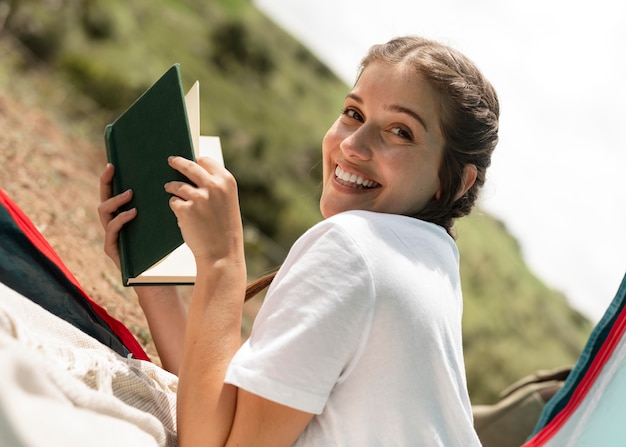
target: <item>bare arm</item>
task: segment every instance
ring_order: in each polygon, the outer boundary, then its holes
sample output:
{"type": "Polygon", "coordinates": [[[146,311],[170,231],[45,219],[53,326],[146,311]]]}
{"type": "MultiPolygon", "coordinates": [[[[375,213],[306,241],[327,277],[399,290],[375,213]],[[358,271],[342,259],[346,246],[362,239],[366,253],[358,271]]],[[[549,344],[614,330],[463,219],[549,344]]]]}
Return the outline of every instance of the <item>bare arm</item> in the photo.
{"type": "MultiPolygon", "coordinates": [[[[140,304],[148,322],[149,328],[164,369],[177,374],[179,369],[182,353],[186,315],[184,306],[175,287],[157,286],[143,286],[135,288],[140,304]]],[[[98,208],[98,212],[101,224],[105,231],[104,251],[120,269],[120,262],[118,244],[119,232],[122,226],[134,218],[138,212],[135,208],[117,214],[119,208],[130,201],[132,197],[132,191],[127,191],[112,197],[112,181],[114,173],[114,167],[108,163],[100,178],[100,196],[101,202],[98,208]]]]}
{"type": "Polygon", "coordinates": [[[230,173],[209,159],[200,159],[197,164],[175,156],[170,162],[173,167],[188,177],[197,187],[176,181],[166,185],[166,190],[174,196],[170,202],[186,242],[195,255],[198,271],[187,322],[178,393],[178,433],[180,446],[267,445],[291,445],[313,416],[272,402],[224,383],[226,370],[241,342],[241,321],[246,281],[246,269],[244,256],[242,223],[239,209],[236,182],[230,173]]]}
{"type": "Polygon", "coordinates": [[[151,335],[160,358],[162,367],[168,371],[178,375],[182,358],[184,335],[187,315],[185,306],[175,286],[139,286],[134,288],[138,296],[140,305],[146,317],[151,335]]]}

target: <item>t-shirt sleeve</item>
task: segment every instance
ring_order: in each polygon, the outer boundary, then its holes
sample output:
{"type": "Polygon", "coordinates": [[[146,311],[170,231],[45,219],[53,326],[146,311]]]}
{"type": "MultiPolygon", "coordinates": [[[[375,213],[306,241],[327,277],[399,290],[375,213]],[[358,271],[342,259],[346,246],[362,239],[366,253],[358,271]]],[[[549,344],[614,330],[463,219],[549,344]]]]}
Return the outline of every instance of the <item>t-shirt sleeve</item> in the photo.
{"type": "Polygon", "coordinates": [[[369,267],[361,250],[345,229],[330,223],[323,223],[305,234],[293,247],[268,292],[261,310],[255,320],[251,336],[236,354],[227,371],[226,382],[268,399],[306,412],[320,414],[333,388],[348,374],[363,348],[371,326],[375,302],[374,287],[369,267]]]}

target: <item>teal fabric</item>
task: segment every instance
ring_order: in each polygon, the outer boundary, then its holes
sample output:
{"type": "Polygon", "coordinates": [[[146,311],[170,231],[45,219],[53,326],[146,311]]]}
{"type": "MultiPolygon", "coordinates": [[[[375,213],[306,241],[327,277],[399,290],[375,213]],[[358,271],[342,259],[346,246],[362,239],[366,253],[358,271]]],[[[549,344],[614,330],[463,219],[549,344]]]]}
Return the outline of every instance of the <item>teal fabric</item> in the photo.
{"type": "MultiPolygon", "coordinates": [[[[562,411],[571,399],[573,394],[590,367],[596,355],[606,341],[611,329],[620,315],[624,310],[626,303],[626,274],[625,274],[614,298],[605,313],[592,332],[576,364],[569,375],[563,386],[546,405],[534,430],[531,438],[551,422],[558,413],[562,411]]],[[[624,406],[624,396],[626,396],[626,376],[616,376],[622,378],[621,383],[616,383],[612,390],[612,396],[602,396],[608,408],[612,407],[615,403],[619,403],[619,408],[624,406]],[[615,390],[621,394],[614,394],[615,390]]],[[[601,415],[603,419],[609,417],[620,418],[619,425],[624,425],[623,409],[617,413],[601,415]]],[[[596,427],[598,434],[607,437],[611,436],[610,430],[604,430],[600,427],[596,427]]],[[[604,444],[596,438],[597,445],[616,445],[614,444],[604,444]]],[[[611,420],[605,419],[606,424],[602,427],[610,426],[611,420]]],[[[626,445],[626,439],[621,441],[626,445]]]]}

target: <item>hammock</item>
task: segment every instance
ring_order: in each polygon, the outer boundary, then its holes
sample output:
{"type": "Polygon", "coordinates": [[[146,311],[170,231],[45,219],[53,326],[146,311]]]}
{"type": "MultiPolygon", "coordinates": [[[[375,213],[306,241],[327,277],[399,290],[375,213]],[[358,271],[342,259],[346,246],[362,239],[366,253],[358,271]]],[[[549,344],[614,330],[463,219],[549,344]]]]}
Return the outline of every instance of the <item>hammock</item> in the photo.
{"type": "Polygon", "coordinates": [[[626,429],[624,405],[626,399],[626,274],[613,300],[602,318],[592,332],[578,360],[563,386],[545,406],[532,436],[523,446],[528,447],[587,446],[598,446],[609,447],[626,445],[626,429]]]}
{"type": "Polygon", "coordinates": [[[0,282],[20,293],[52,313],[62,318],[123,356],[131,354],[138,359],[149,360],[147,355],[129,330],[122,323],[111,316],[88,295],[54,250],[25,214],[8,196],[0,187],[0,282]]]}
{"type": "Polygon", "coordinates": [[[96,447],[126,446],[141,447],[173,447],[177,445],[176,426],[176,401],[177,377],[152,363],[130,331],[90,298],[44,238],[19,208],[0,190],[0,366],[0,437],[2,446],[29,447],[86,445],[96,447]]]}

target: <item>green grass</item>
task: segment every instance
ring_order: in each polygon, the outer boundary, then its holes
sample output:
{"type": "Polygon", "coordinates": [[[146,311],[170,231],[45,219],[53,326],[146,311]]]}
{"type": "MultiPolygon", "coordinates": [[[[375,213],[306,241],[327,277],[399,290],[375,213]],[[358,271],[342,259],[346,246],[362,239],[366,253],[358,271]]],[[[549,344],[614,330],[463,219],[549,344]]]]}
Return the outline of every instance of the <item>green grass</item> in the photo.
{"type": "Polygon", "coordinates": [[[465,301],[464,316],[464,345],[468,374],[468,381],[474,403],[486,403],[496,399],[498,393],[511,383],[511,377],[521,377],[534,371],[572,364],[576,360],[585,341],[591,330],[590,323],[568,305],[564,296],[548,288],[531,273],[524,262],[518,243],[507,231],[501,222],[478,211],[473,215],[458,222],[458,243],[461,256],[461,269],[465,301]]]}

